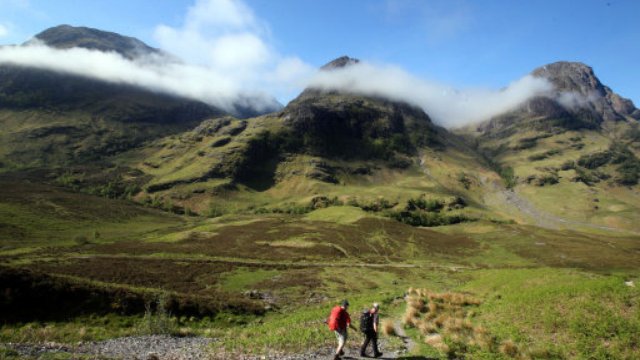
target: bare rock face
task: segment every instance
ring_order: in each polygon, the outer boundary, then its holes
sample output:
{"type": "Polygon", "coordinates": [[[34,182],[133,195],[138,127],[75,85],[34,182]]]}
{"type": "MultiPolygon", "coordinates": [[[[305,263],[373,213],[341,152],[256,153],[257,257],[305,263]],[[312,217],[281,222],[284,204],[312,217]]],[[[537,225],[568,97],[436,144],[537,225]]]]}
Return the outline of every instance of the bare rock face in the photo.
{"type": "Polygon", "coordinates": [[[533,76],[547,79],[555,86],[555,99],[570,112],[586,114],[600,123],[604,121],[620,121],[632,116],[636,109],[633,103],[615,93],[608,87],[602,84],[595,74],[592,68],[582,63],[576,62],[556,62],[536,69],[532,72],[533,76]]]}
{"type": "MultiPolygon", "coordinates": [[[[348,93],[337,90],[330,91],[313,88],[307,88],[283,109],[282,114],[286,125],[296,137],[304,140],[304,145],[307,152],[322,156],[339,156],[373,158],[389,158],[394,153],[412,153],[417,147],[442,145],[438,141],[439,131],[432,123],[430,118],[422,109],[405,103],[381,98],[348,93]]],[[[359,60],[345,56],[332,61],[321,67],[321,71],[331,71],[358,64],[359,60]]]]}
{"type": "Polygon", "coordinates": [[[320,69],[325,71],[337,69],[346,67],[352,65],[357,64],[361,61],[360,60],[346,56],[342,56],[326,64],[320,68],[320,69]]]}
{"type": "Polygon", "coordinates": [[[59,25],[48,29],[36,35],[35,38],[43,42],[49,46],[61,49],[65,49],[77,47],[108,52],[109,51],[114,51],[126,58],[133,59],[142,56],[152,54],[160,54],[164,55],[160,50],[150,47],[140,40],[115,33],[86,27],[75,27],[67,25],[59,25]]]}
{"type": "Polygon", "coordinates": [[[556,62],[535,69],[530,75],[548,80],[554,87],[552,93],[530,99],[512,111],[499,115],[483,123],[477,124],[477,131],[489,137],[494,138],[510,136],[524,129],[531,129],[539,131],[544,131],[590,129],[600,129],[605,122],[631,121],[640,120],[640,110],[636,109],[633,102],[618,95],[600,81],[591,67],[579,62],[556,62]]]}

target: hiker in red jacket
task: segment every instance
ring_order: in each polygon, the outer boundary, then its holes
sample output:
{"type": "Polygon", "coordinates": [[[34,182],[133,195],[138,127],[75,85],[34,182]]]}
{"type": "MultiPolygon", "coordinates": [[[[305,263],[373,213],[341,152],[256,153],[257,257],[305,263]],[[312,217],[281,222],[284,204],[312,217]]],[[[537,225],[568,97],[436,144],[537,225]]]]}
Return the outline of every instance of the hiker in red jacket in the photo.
{"type": "Polygon", "coordinates": [[[336,305],[332,310],[328,320],[329,329],[335,332],[338,343],[334,360],[339,360],[341,355],[345,355],[343,349],[347,339],[347,328],[351,327],[355,329],[351,324],[351,320],[347,310],[349,306],[349,302],[347,300],[343,300],[341,305],[336,305]]]}

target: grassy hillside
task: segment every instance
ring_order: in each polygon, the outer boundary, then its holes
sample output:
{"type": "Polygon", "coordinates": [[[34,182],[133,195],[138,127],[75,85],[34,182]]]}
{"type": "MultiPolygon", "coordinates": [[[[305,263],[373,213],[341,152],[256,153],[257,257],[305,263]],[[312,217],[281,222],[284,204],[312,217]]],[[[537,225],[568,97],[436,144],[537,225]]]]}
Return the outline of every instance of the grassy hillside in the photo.
{"type": "MultiPolygon", "coordinates": [[[[526,129],[507,137],[492,138],[481,135],[478,139],[478,149],[501,167],[510,169],[510,177],[515,193],[530,204],[537,217],[564,219],[567,226],[585,224],[590,224],[596,227],[622,229],[637,231],[637,211],[640,201],[636,190],[639,165],[635,141],[618,135],[600,130],[568,130],[540,131],[526,129]]],[[[618,132],[624,124],[617,124],[618,132]]],[[[554,226],[563,228],[563,223],[554,226]]]]}
{"type": "Polygon", "coordinates": [[[61,74],[44,70],[3,65],[0,69],[0,120],[2,124],[0,161],[5,169],[45,167],[84,163],[95,160],[136,147],[149,140],[188,129],[196,125],[205,118],[219,116],[222,112],[199,102],[156,93],[130,86],[108,83],[77,76],[61,74]]]}
{"type": "MultiPolygon", "coordinates": [[[[543,101],[544,114],[512,113],[458,136],[434,125],[425,112],[405,104],[373,98],[308,90],[282,111],[250,119],[223,117],[192,123],[122,121],[120,114],[147,114],[135,105],[113,118],[92,116],[92,111],[10,107],[1,111],[0,154],[4,166],[0,183],[0,357],[19,358],[24,350],[53,342],[67,346],[52,358],[75,357],[76,343],[147,334],[189,335],[215,338],[208,350],[212,358],[280,357],[284,354],[326,354],[335,339],[323,322],[334,303],[349,298],[353,316],[374,301],[381,303],[385,322],[384,351],[402,359],[462,358],[479,359],[633,359],[638,357],[640,250],[638,235],[638,130],[633,119],[591,122],[586,114],[576,125],[568,114],[543,101]],[[98,151],[99,161],[87,158],[98,151]]],[[[353,353],[362,337],[354,332],[347,348],[353,353]]]]}
{"type": "MultiPolygon", "coordinates": [[[[13,295],[2,300],[22,318],[5,316],[0,335],[3,342],[52,341],[67,343],[143,333],[167,332],[217,337],[221,340],[211,351],[231,357],[249,353],[300,352],[328,347],[334,340],[322,322],[332,304],[345,297],[351,300],[354,313],[374,300],[383,303],[383,318],[400,323],[407,307],[402,296],[411,287],[442,294],[462,292],[477,299],[467,320],[491,339],[487,344],[465,342],[466,337],[443,317],[426,335],[440,334],[447,348],[435,342],[415,347],[413,356],[444,358],[462,353],[472,357],[509,358],[502,345],[512,344],[524,358],[574,358],[595,352],[595,358],[632,358],[637,354],[633,335],[639,326],[634,312],[640,293],[623,283],[640,279],[637,236],[556,230],[484,221],[426,229],[406,225],[353,206],[331,206],[302,214],[231,215],[212,218],[169,215],[125,202],[72,193],[60,188],[3,179],[2,272],[3,282],[13,295]],[[53,306],[71,296],[83,305],[54,319],[22,310],[19,294],[31,294],[31,299],[47,293],[53,306]],[[158,303],[172,315],[145,311],[144,303],[158,303]],[[168,316],[161,327],[149,327],[148,317],[168,316]],[[95,293],[110,301],[97,302],[95,293]]],[[[409,336],[424,344],[423,329],[406,325],[409,336]]],[[[399,338],[386,337],[386,351],[403,348],[399,338]]],[[[353,333],[352,346],[361,339],[353,333]]]]}

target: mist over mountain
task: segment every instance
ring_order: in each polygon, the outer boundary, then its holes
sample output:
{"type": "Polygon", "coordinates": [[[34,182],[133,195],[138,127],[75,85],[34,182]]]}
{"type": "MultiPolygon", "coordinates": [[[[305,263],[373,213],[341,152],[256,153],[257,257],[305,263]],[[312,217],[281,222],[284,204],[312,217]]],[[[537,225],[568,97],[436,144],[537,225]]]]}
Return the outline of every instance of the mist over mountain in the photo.
{"type": "Polygon", "coordinates": [[[438,125],[449,127],[457,127],[487,119],[515,108],[527,100],[537,96],[543,96],[552,93],[553,86],[545,79],[528,75],[511,83],[505,88],[500,90],[482,89],[458,89],[442,84],[418,78],[395,66],[376,65],[362,61],[349,63],[344,66],[329,65],[326,71],[321,71],[309,80],[309,87],[327,90],[335,90],[364,95],[382,97],[392,100],[406,102],[420,107],[430,115],[438,125]]]}
{"type": "Polygon", "coordinates": [[[60,25],[45,30],[35,35],[33,39],[25,43],[25,45],[41,42],[50,47],[59,49],[82,48],[93,50],[98,50],[104,52],[115,52],[130,60],[154,54],[157,55],[166,55],[159,50],[151,47],[136,38],[124,36],[119,34],[86,27],[76,27],[68,25],[60,25]]]}
{"type": "Polygon", "coordinates": [[[0,64],[4,64],[43,69],[66,74],[86,77],[106,82],[140,87],[148,90],[204,102],[240,117],[274,111],[282,107],[273,97],[263,92],[244,89],[242,85],[220,73],[204,67],[186,64],[174,56],[148,46],[139,40],[113,33],[95,29],[62,25],[42,32],[33,39],[20,46],[7,46],[0,48],[0,64]]]}
{"type": "Polygon", "coordinates": [[[523,130],[521,126],[526,123],[528,127],[543,129],[555,127],[563,130],[582,129],[600,129],[607,124],[618,122],[625,122],[636,123],[640,116],[640,111],[634,106],[633,102],[617,94],[599,80],[590,66],[576,62],[557,62],[542,66],[532,71],[531,75],[536,78],[545,80],[552,84],[552,90],[542,96],[536,96],[531,98],[512,110],[497,115],[488,121],[478,124],[478,129],[486,135],[512,134],[523,130]]]}
{"type": "Polygon", "coordinates": [[[0,359],[416,359],[639,359],[640,283],[640,110],[626,96],[639,97],[632,60],[640,53],[633,45],[640,2],[502,1],[301,1],[217,0],[151,1],[0,0],[0,40],[17,44],[0,47],[0,359]],[[379,326],[355,335],[338,350],[324,320],[346,298],[362,321],[379,307],[379,326]],[[63,24],[44,30],[52,21],[110,25],[113,31],[63,24]],[[359,347],[364,337],[374,348],[359,347]]]}
{"type": "Polygon", "coordinates": [[[617,121],[624,120],[630,116],[640,120],[640,113],[635,107],[632,101],[624,98],[614,92],[608,87],[602,84],[595,74],[592,68],[582,63],[562,61],[546,65],[536,69],[532,72],[533,76],[549,80],[554,86],[554,98],[562,105],[570,111],[586,110],[594,116],[600,117],[602,121],[617,121]]]}

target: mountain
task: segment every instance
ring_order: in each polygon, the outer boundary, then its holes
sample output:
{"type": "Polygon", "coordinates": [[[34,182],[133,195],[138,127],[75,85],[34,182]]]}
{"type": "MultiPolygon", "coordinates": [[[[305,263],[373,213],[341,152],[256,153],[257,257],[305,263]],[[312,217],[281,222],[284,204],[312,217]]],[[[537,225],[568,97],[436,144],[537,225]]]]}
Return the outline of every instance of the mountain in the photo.
{"type": "Polygon", "coordinates": [[[638,220],[636,214],[640,204],[640,197],[635,190],[640,179],[640,148],[639,111],[630,100],[623,98],[601,82],[590,67],[581,63],[569,62],[558,62],[535,69],[531,75],[547,79],[555,88],[549,96],[533,98],[512,111],[500,115],[483,123],[458,131],[466,136],[479,152],[494,164],[494,168],[501,173],[513,191],[513,201],[527,203],[527,211],[531,213],[544,213],[545,221],[560,224],[564,222],[588,223],[605,228],[633,228],[638,220]]]}
{"type": "MultiPolygon", "coordinates": [[[[32,69],[0,67],[0,120],[2,124],[0,158],[5,170],[47,167],[46,180],[81,191],[131,199],[144,204],[177,212],[216,216],[227,213],[296,213],[334,204],[349,204],[375,214],[415,225],[433,226],[478,219],[524,223],[553,228],[637,229],[640,196],[635,193],[640,176],[638,111],[631,103],[604,86],[588,66],[576,63],[553,63],[535,70],[532,76],[543,77],[554,85],[554,91],[478,125],[453,132],[435,125],[424,110],[407,103],[353,93],[308,88],[281,110],[241,120],[204,104],[130,87],[32,69]]],[[[344,56],[325,64],[320,70],[331,71],[356,64],[359,60],[344,56]]],[[[138,46],[123,46],[120,41],[105,41],[105,48],[125,52],[138,46]]]]}
{"type": "MultiPolygon", "coordinates": [[[[1,65],[0,70],[0,120],[2,124],[0,139],[3,145],[0,149],[0,164],[6,169],[46,166],[55,166],[96,160],[140,145],[148,140],[185,131],[195,126],[205,119],[226,115],[225,111],[199,101],[156,92],[134,86],[107,82],[95,79],[52,71],[15,65],[1,65]]],[[[115,51],[128,58],[133,58],[152,54],[163,55],[159,50],[151,48],[137,39],[94,29],[62,25],[42,32],[34,38],[52,47],[63,49],[79,47],[103,51],[115,51]]],[[[251,109],[247,109],[250,116],[256,112],[251,109]]]]}
{"type": "Polygon", "coordinates": [[[343,68],[360,62],[359,59],[352,58],[348,56],[342,56],[340,57],[335,59],[322,66],[320,69],[324,71],[329,71],[335,69],[343,68]]]}
{"type": "MultiPolygon", "coordinates": [[[[401,210],[409,198],[423,196],[428,188],[431,195],[446,201],[462,197],[478,205],[481,200],[474,184],[480,186],[478,181],[463,177],[464,171],[484,174],[485,178],[500,181],[481,159],[456,136],[435,125],[423,110],[405,103],[356,94],[308,88],[281,111],[246,120],[223,118],[206,121],[177,137],[165,137],[137,150],[125,154],[117,162],[133,169],[146,181],[136,199],[142,202],[179,208],[203,214],[234,209],[269,211],[296,211],[314,201],[349,201],[380,210],[396,207],[401,210]]],[[[356,63],[354,59],[343,57],[321,68],[326,71],[356,63]]]]}
{"type": "Polygon", "coordinates": [[[85,27],[75,27],[68,25],[60,25],[41,32],[26,44],[40,41],[48,46],[59,49],[82,48],[107,52],[116,52],[128,59],[133,59],[152,54],[164,54],[159,50],[151,47],[138,39],[121,35],[116,33],[85,27]]]}
{"type": "Polygon", "coordinates": [[[477,131],[484,136],[501,136],[518,131],[521,127],[543,130],[553,129],[558,130],[593,129],[600,129],[611,125],[615,122],[632,122],[640,119],[640,112],[631,101],[622,97],[600,82],[594,73],[592,68],[584,64],[575,62],[556,62],[536,69],[530,74],[535,77],[542,78],[550,82],[554,89],[551,94],[532,98],[514,110],[498,116],[478,126],[477,131]]]}
{"type": "Polygon", "coordinates": [[[640,110],[636,109],[632,102],[615,93],[608,87],[602,84],[595,75],[592,68],[582,63],[570,62],[556,62],[537,69],[532,72],[533,76],[549,80],[555,88],[555,96],[559,101],[563,105],[578,116],[586,112],[590,113],[590,117],[600,123],[607,121],[622,121],[629,118],[640,119],[640,110]]]}

